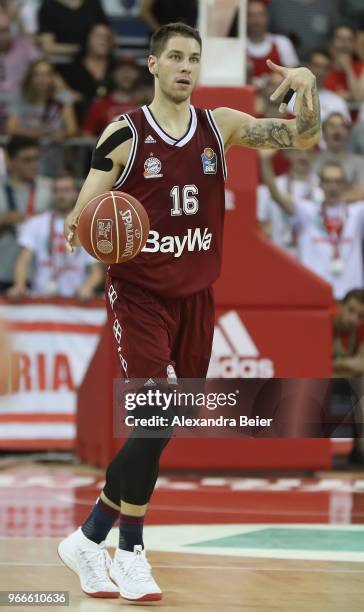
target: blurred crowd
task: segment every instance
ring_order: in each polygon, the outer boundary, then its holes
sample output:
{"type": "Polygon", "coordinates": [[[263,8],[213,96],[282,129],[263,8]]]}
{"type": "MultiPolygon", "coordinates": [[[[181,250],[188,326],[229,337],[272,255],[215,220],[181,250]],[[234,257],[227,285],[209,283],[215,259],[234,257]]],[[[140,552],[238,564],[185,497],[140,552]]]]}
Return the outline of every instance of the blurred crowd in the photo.
{"type": "Polygon", "coordinates": [[[81,183],[88,169],[91,152],[97,138],[110,121],[131,109],[151,101],[153,88],[146,64],[150,34],[164,23],[181,20],[196,26],[199,0],[58,0],[0,0],[0,293],[16,300],[28,295],[72,297],[85,301],[103,292],[103,266],[80,249],[68,254],[63,236],[63,219],[74,206],[81,183]]]}
{"type": "MultiPolygon", "coordinates": [[[[290,66],[306,65],[316,76],[322,119],[322,137],[318,146],[310,150],[260,151],[258,156],[260,177],[257,193],[257,215],[261,230],[275,245],[297,259],[308,269],[330,284],[336,304],[332,319],[333,333],[332,367],[335,380],[334,395],[341,410],[346,401],[358,411],[356,427],[362,426],[364,414],[363,388],[364,364],[364,130],[364,0],[250,0],[248,4],[247,24],[248,34],[248,82],[255,87],[255,113],[257,117],[281,117],[277,104],[271,102],[270,96],[280,83],[280,76],[267,70],[266,59],[271,58],[275,63],[290,66]],[[347,379],[353,384],[348,387],[347,379]]],[[[363,432],[358,430],[351,459],[364,465],[363,432]]],[[[291,119],[295,117],[295,101],[293,97],[284,118],[291,119]]]]}
{"type": "MultiPolygon", "coordinates": [[[[364,214],[364,2],[351,0],[249,0],[247,13],[249,82],[256,87],[255,112],[258,117],[280,117],[278,106],[269,100],[280,81],[279,75],[270,72],[265,62],[268,57],[279,64],[290,66],[307,65],[316,77],[321,108],[322,126],[322,138],[319,146],[312,150],[264,151],[260,153],[260,184],[257,191],[257,214],[262,230],[278,246],[297,258],[308,268],[331,284],[335,300],[342,300],[349,291],[364,286],[363,250],[364,214]]],[[[293,118],[295,114],[295,98],[287,108],[286,118],[293,118]]]]}
{"type": "MultiPolygon", "coordinates": [[[[0,0],[0,293],[15,301],[28,296],[59,296],[87,300],[103,293],[104,267],[80,249],[71,254],[66,250],[63,229],[64,218],[73,207],[80,187],[88,169],[91,152],[97,138],[110,121],[133,108],[152,101],[153,87],[146,65],[150,35],[163,23],[183,21],[194,27],[197,23],[199,0],[0,0]]],[[[337,307],[333,316],[333,376],[359,380],[364,374],[364,276],[363,253],[364,219],[364,0],[247,0],[247,83],[255,87],[255,115],[261,118],[283,116],[269,98],[280,82],[280,76],[267,70],[266,59],[287,66],[307,65],[316,76],[321,106],[323,129],[321,143],[313,150],[262,151],[258,157],[260,178],[257,190],[257,215],[261,230],[269,239],[331,285],[337,307]]],[[[223,36],[236,36],[239,22],[236,11],[237,0],[215,0],[226,13],[223,36]]],[[[364,443],[358,438],[353,451],[364,464],[364,443]]],[[[294,98],[284,115],[288,119],[295,117],[294,98]]],[[[351,391],[361,397],[363,389],[351,391]]]]}
{"type": "MultiPolygon", "coordinates": [[[[151,101],[152,85],[146,66],[149,37],[162,23],[179,20],[196,26],[199,0],[0,0],[0,291],[17,298],[28,293],[39,295],[67,295],[86,299],[102,288],[103,271],[93,259],[68,255],[60,238],[62,220],[73,205],[77,191],[87,171],[91,148],[107,123],[128,110],[151,101]]],[[[261,154],[260,183],[257,193],[257,215],[263,232],[273,241],[331,284],[335,299],[342,300],[347,292],[364,286],[363,245],[364,218],[364,0],[249,0],[247,11],[248,82],[255,87],[255,113],[257,117],[279,117],[278,106],[269,100],[279,81],[279,74],[268,72],[266,58],[286,66],[307,65],[316,75],[322,111],[323,133],[320,144],[315,150],[267,152],[261,154]],[[294,204],[294,215],[286,202],[294,204]]],[[[225,35],[236,36],[238,19],[233,14],[225,35]]],[[[286,118],[294,117],[294,99],[287,110],[286,118]]]]}

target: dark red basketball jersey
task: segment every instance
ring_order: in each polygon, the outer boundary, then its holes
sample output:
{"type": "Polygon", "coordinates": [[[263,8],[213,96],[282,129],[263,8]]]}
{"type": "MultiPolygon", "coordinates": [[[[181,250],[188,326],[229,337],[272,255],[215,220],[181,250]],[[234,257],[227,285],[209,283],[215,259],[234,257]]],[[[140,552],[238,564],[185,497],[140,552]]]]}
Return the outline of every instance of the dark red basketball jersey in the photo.
{"type": "Polygon", "coordinates": [[[224,184],[226,169],[222,138],[211,111],[190,107],[191,118],[187,133],[180,140],[175,140],[163,131],[154,118],[149,108],[145,106],[123,116],[127,121],[133,133],[131,152],[126,166],[113,188],[128,193],[140,201],[147,211],[150,222],[150,230],[147,243],[142,251],[134,260],[121,264],[114,264],[109,267],[109,274],[167,297],[184,297],[195,293],[210,286],[220,274],[222,251],[222,239],[225,207],[224,184]]]}

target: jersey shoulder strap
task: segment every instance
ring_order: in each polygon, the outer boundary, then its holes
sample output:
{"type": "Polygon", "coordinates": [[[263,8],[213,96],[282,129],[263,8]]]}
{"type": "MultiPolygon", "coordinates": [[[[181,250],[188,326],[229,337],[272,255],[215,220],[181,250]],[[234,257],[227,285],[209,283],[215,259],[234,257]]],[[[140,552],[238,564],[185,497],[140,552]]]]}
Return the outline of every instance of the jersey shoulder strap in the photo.
{"type": "Polygon", "coordinates": [[[204,109],[202,112],[206,118],[209,126],[212,131],[217,142],[219,148],[222,165],[224,178],[226,181],[227,177],[227,166],[225,156],[225,149],[223,139],[218,125],[213,115],[212,111],[208,109],[204,109]]]}

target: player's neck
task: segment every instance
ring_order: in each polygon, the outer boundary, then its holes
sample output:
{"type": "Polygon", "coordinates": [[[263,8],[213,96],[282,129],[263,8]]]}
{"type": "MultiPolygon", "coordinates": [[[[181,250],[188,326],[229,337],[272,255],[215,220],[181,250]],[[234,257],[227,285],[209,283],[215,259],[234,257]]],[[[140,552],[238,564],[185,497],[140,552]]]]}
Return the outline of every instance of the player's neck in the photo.
{"type": "Polygon", "coordinates": [[[190,99],[178,104],[166,98],[157,91],[149,107],[155,119],[165,132],[173,137],[179,137],[187,131],[190,120],[190,99]]]}

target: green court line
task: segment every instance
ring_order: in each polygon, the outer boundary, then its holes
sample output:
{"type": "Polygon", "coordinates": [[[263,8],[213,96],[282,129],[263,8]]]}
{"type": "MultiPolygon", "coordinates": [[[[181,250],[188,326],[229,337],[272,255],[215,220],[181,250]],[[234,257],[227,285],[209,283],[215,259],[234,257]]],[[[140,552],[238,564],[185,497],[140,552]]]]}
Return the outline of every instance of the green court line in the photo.
{"type": "Polygon", "coordinates": [[[364,552],[364,531],[358,531],[331,529],[322,530],[305,528],[299,529],[292,528],[288,529],[280,528],[266,528],[252,532],[237,534],[232,536],[196,542],[187,546],[211,547],[240,548],[301,550],[324,551],[347,552],[364,552]]]}

